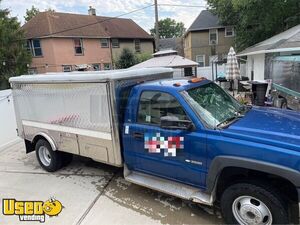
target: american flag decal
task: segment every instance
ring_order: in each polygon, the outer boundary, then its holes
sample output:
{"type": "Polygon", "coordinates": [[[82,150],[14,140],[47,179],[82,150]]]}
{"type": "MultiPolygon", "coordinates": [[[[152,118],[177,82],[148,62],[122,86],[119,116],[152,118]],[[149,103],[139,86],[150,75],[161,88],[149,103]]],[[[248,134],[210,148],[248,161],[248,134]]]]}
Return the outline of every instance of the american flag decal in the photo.
{"type": "Polygon", "coordinates": [[[184,137],[173,137],[171,136],[167,137],[163,137],[159,134],[161,133],[156,133],[156,136],[153,136],[153,134],[145,134],[144,139],[144,146],[146,150],[150,153],[161,153],[162,149],[164,152],[164,156],[167,157],[169,156],[174,157],[176,156],[176,151],[179,149],[183,149],[184,147],[184,137]]]}

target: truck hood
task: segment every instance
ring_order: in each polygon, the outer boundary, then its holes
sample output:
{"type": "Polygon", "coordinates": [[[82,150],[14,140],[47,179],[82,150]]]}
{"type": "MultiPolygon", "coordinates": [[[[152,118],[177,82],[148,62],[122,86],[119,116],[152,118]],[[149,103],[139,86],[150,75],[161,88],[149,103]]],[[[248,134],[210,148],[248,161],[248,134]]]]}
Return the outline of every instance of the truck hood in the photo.
{"type": "Polygon", "coordinates": [[[222,130],[223,135],[235,136],[239,136],[238,138],[250,140],[257,142],[290,149],[300,151],[300,113],[298,112],[273,108],[259,107],[254,107],[248,111],[243,118],[234,123],[226,129],[222,130]]]}

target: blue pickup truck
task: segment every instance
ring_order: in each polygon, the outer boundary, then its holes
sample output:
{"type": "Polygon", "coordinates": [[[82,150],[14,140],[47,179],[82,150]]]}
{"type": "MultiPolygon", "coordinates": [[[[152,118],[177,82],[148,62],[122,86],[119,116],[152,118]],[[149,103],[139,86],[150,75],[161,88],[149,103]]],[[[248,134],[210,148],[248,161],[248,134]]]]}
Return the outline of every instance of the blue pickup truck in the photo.
{"type": "Polygon", "coordinates": [[[25,139],[27,153],[35,150],[40,165],[49,172],[55,171],[69,163],[73,154],[89,157],[95,160],[124,168],[124,176],[127,181],[175,196],[202,204],[219,207],[226,223],[231,224],[282,224],[299,223],[300,182],[300,114],[292,111],[242,105],[216,84],[204,78],[193,78],[172,79],[172,71],[168,69],[143,69],[111,72],[77,73],[68,76],[59,74],[28,76],[11,78],[19,136],[25,139]]]}

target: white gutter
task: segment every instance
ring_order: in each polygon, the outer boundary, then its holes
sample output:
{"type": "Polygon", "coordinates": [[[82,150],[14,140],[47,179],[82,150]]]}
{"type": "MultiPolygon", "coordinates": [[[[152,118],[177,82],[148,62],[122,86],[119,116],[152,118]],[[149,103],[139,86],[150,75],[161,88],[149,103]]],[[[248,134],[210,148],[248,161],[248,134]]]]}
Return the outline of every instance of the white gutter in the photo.
{"type": "Polygon", "coordinates": [[[281,48],[277,49],[263,50],[256,51],[247,53],[237,54],[237,57],[246,56],[252,55],[263,54],[270,53],[283,52],[296,51],[300,51],[300,47],[295,47],[291,48],[281,48]]]}

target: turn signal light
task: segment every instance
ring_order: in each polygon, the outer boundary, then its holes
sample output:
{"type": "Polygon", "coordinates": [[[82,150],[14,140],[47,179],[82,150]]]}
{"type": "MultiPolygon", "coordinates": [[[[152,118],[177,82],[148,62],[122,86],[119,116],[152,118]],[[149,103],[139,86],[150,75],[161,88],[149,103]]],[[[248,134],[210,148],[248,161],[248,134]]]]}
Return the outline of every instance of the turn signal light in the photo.
{"type": "Polygon", "coordinates": [[[198,78],[194,78],[188,81],[191,83],[197,83],[202,81],[206,79],[205,77],[202,77],[198,78]]]}

